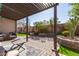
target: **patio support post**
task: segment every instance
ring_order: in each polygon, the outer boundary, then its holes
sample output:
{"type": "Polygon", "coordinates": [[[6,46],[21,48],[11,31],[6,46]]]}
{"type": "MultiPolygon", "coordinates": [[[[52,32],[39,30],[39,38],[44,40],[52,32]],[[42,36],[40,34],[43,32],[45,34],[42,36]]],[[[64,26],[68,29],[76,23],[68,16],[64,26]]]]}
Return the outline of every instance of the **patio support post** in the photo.
{"type": "Polygon", "coordinates": [[[28,15],[26,18],[26,42],[28,42],[28,34],[27,36],[28,32],[28,15]]]}
{"type": "Polygon", "coordinates": [[[57,45],[57,8],[58,2],[57,5],[54,6],[54,38],[53,36],[54,40],[54,47],[55,55],[58,56],[57,45]]]}
{"type": "MultiPolygon", "coordinates": [[[[15,20],[15,33],[17,33],[17,20],[15,20]]],[[[16,34],[16,36],[17,36],[17,35],[16,34]]]]}

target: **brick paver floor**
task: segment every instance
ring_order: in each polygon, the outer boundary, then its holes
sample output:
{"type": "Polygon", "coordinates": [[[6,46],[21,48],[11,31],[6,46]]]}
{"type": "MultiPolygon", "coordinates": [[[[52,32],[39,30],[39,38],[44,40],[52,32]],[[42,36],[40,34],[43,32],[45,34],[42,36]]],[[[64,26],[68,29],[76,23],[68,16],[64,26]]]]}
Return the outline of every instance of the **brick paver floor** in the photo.
{"type": "MultiPolygon", "coordinates": [[[[52,38],[50,38],[51,40],[48,39],[47,41],[47,38],[40,38],[40,40],[34,40],[30,38],[29,38],[28,42],[26,42],[23,46],[26,50],[21,53],[20,52],[20,56],[54,56],[54,51],[53,53],[51,49],[53,48],[53,42],[52,38]],[[46,39],[46,40],[45,41],[45,39],[46,39]],[[42,40],[43,40],[43,41],[42,42],[42,40]]],[[[10,48],[12,45],[11,41],[4,41],[6,42],[2,42],[2,45],[6,50],[10,48]]],[[[26,41],[24,37],[20,37],[20,40],[16,41],[15,43],[26,41]]]]}

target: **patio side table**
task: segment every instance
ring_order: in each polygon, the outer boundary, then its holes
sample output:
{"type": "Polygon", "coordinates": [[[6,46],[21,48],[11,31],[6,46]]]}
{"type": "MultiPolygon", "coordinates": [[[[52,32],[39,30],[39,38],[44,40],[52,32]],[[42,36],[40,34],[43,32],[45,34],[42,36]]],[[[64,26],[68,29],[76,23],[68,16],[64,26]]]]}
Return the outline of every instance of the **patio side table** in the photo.
{"type": "Polygon", "coordinates": [[[5,56],[5,50],[1,45],[0,48],[0,56],[5,56]]]}

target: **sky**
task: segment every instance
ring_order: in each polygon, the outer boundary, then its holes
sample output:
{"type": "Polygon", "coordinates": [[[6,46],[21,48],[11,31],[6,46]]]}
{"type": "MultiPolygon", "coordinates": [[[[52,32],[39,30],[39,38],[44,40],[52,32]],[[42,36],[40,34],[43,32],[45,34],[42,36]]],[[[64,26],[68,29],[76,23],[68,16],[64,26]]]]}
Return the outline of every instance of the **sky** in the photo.
{"type": "MultiPolygon", "coordinates": [[[[37,21],[50,20],[48,19],[53,18],[53,16],[54,12],[53,14],[54,9],[53,8],[49,8],[51,9],[48,9],[39,13],[35,14],[31,16],[29,16],[29,21],[30,25],[34,25],[32,24],[37,21]]],[[[61,3],[63,4],[59,4],[58,7],[57,12],[58,20],[62,22],[60,23],[65,23],[69,18],[69,13],[68,13],[71,9],[71,8],[70,4],[66,3],[61,3]]],[[[24,17],[24,19],[25,19],[25,18],[24,17]]]]}

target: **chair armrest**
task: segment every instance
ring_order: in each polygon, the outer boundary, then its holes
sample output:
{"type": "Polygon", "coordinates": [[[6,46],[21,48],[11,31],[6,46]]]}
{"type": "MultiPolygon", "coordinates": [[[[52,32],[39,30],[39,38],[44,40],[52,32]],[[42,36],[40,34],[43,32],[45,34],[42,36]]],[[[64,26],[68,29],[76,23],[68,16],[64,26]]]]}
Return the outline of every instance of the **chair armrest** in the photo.
{"type": "Polygon", "coordinates": [[[16,41],[20,40],[20,38],[14,38],[16,39],[11,41],[12,43],[16,41]]]}

